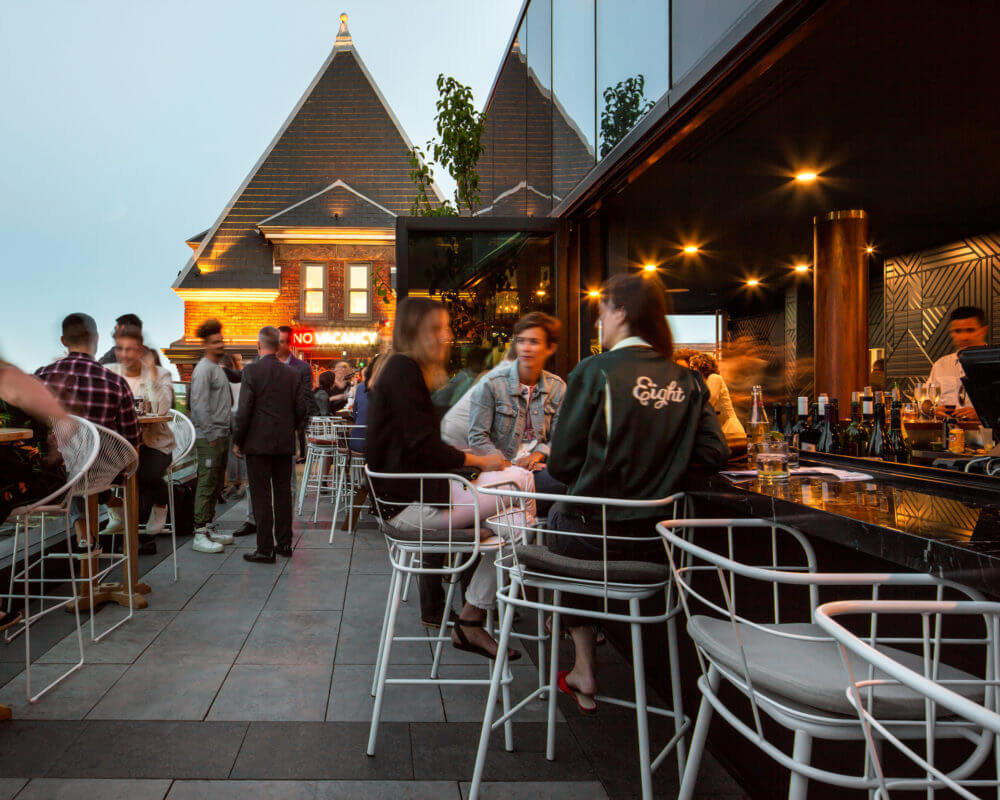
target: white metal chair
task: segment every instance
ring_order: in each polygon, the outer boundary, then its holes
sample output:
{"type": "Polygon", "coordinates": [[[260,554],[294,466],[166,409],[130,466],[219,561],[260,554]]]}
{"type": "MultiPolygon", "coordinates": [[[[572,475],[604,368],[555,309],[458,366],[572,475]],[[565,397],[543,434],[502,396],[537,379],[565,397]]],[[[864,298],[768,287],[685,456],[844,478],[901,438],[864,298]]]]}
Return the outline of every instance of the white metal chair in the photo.
{"type": "MultiPolygon", "coordinates": [[[[569,533],[547,529],[539,523],[509,530],[506,537],[514,541],[560,535],[600,544],[604,559],[591,561],[555,554],[540,544],[515,546],[497,556],[498,567],[510,581],[498,581],[498,599],[502,612],[499,641],[500,657],[495,664],[490,694],[486,704],[469,800],[478,799],[491,732],[535,699],[548,694],[547,760],[555,760],[556,700],[562,614],[600,621],[625,623],[630,625],[635,701],[598,695],[596,701],[634,709],[636,716],[642,798],[653,798],[652,774],[673,750],[681,773],[685,765],[684,736],[691,722],[683,713],[675,617],[680,614],[666,565],[637,561],[617,561],[608,559],[608,547],[622,542],[660,546],[659,536],[625,536],[607,533],[607,509],[627,509],[645,517],[652,511],[671,516],[683,493],[656,500],[632,500],[572,496],[573,506],[590,508],[603,533],[569,533]],[[544,678],[544,651],[539,654],[539,687],[494,721],[495,704],[516,608],[535,609],[541,634],[544,613],[553,614],[548,679],[544,678]],[[666,624],[672,697],[670,710],[648,706],[641,629],[647,624],[666,624]],[[655,758],[651,757],[648,724],[649,712],[674,719],[674,734],[655,758]],[[594,598],[597,608],[578,608],[565,602],[567,594],[594,598]],[[664,598],[664,608],[643,612],[639,603],[658,595],[664,598]],[[535,589],[535,600],[529,600],[524,588],[535,589]],[[610,606],[612,602],[627,604],[627,610],[610,606]]],[[[571,499],[564,496],[503,491],[508,497],[566,503],[571,499]]],[[[499,494],[498,489],[480,489],[486,496],[499,494]]],[[[636,523],[651,529],[653,520],[636,523]]],[[[508,525],[517,517],[508,516],[503,524],[508,525]]]]}
{"type": "MultiPolygon", "coordinates": [[[[345,522],[348,533],[353,535],[354,513],[355,509],[364,509],[364,497],[360,495],[367,490],[368,483],[364,470],[366,459],[365,452],[356,450],[352,445],[352,437],[364,436],[367,426],[344,423],[335,426],[334,433],[337,449],[335,501],[331,524],[329,543],[333,544],[335,536],[337,521],[341,508],[345,510],[345,522]]],[[[314,509],[314,523],[316,520],[316,513],[314,509]]]]}
{"type": "MultiPolygon", "coordinates": [[[[717,713],[747,740],[791,772],[788,798],[804,800],[810,780],[850,789],[874,791],[878,785],[871,760],[859,749],[857,766],[844,761],[842,771],[812,766],[813,740],[864,741],[853,709],[845,695],[846,682],[833,638],[811,621],[822,589],[842,597],[849,592],[877,598],[899,592],[910,598],[921,594],[940,601],[946,591],[964,598],[981,599],[973,590],[917,573],[819,573],[814,550],[806,537],[795,528],[759,519],[681,519],[661,522],[657,527],[667,544],[668,557],[702,673],[697,683],[702,696],[678,799],[692,800],[696,786],[700,762],[713,715],[717,713]],[[793,752],[789,755],[763,726],[764,715],[794,735],[793,752]],[[723,680],[734,692],[719,691],[723,680]]],[[[919,636],[893,634],[878,629],[877,646],[904,660],[916,658],[905,651],[921,641],[919,636]]],[[[924,705],[912,698],[884,697],[913,731],[924,705]]]]}
{"type": "Polygon", "coordinates": [[[97,428],[88,421],[74,415],[53,423],[53,430],[66,467],[67,481],[62,487],[48,496],[29,505],[14,509],[11,515],[15,521],[10,589],[5,596],[8,600],[21,599],[23,603],[23,619],[18,627],[7,631],[5,638],[8,642],[23,632],[25,639],[25,660],[26,694],[29,702],[34,703],[84,664],[84,653],[79,608],[76,602],[74,561],[72,557],[68,559],[70,578],[69,596],[46,595],[46,583],[62,583],[62,577],[45,578],[43,566],[44,550],[41,557],[32,562],[30,554],[29,530],[32,517],[39,517],[40,538],[44,549],[45,516],[62,515],[64,522],[67,547],[72,554],[74,536],[69,517],[70,502],[98,455],[100,444],[97,428]],[[32,622],[73,602],[80,660],[34,696],[31,690],[31,646],[30,631],[32,622]],[[23,569],[17,571],[19,534],[23,547],[23,569]],[[14,593],[14,581],[22,583],[23,593],[14,593]],[[32,601],[38,601],[40,608],[33,614],[30,608],[32,601]],[[39,577],[32,577],[32,571],[38,567],[39,577]],[[37,593],[32,591],[32,585],[38,585],[37,593]],[[57,601],[46,608],[46,601],[57,601]]]}
{"type": "Polygon", "coordinates": [[[335,485],[338,468],[339,453],[337,449],[335,427],[337,422],[333,417],[316,416],[311,418],[307,432],[307,441],[306,458],[300,483],[297,507],[297,514],[301,516],[305,497],[311,491],[315,492],[314,522],[320,496],[324,491],[330,492],[335,485]],[[333,463],[333,471],[328,470],[333,463]]]}
{"type": "MultiPolygon", "coordinates": [[[[488,555],[504,547],[503,539],[495,537],[484,542],[480,540],[480,503],[478,493],[464,477],[450,473],[394,474],[373,472],[366,464],[364,469],[378,511],[379,525],[385,537],[392,570],[381,632],[372,690],[375,698],[367,750],[369,756],[374,755],[386,684],[489,686],[491,678],[444,678],[439,676],[442,647],[451,640],[447,633],[454,590],[458,575],[475,565],[481,553],[488,555]],[[450,577],[441,624],[435,635],[411,636],[396,636],[397,614],[405,575],[431,574],[450,577]],[[457,503],[436,503],[423,500],[426,481],[443,481],[463,487],[472,493],[472,501],[465,507],[472,507],[475,519],[473,527],[464,529],[449,528],[440,530],[424,528],[425,514],[434,509],[460,508],[457,503]],[[434,658],[428,678],[389,678],[388,673],[393,642],[423,643],[434,645],[434,658]],[[420,498],[420,524],[415,527],[394,525],[391,520],[412,502],[388,499],[379,496],[373,480],[390,479],[413,482],[420,498]],[[431,567],[425,556],[444,556],[443,567],[431,567]]],[[[497,519],[509,511],[509,501],[505,503],[501,486],[495,503],[496,515],[490,518],[491,527],[497,525],[497,519]]],[[[503,690],[504,712],[508,711],[509,685],[514,677],[505,667],[503,679],[498,681],[503,690]]],[[[508,722],[505,729],[508,749],[513,749],[513,729],[508,722]]],[[[486,629],[492,630],[492,612],[487,614],[486,629]]]]}
{"type": "Polygon", "coordinates": [[[838,644],[844,667],[847,699],[856,710],[878,782],[877,799],[884,800],[892,791],[909,792],[924,789],[929,797],[935,789],[947,789],[967,800],[983,797],[987,788],[996,796],[1000,787],[1000,774],[991,779],[971,776],[971,767],[984,761],[1000,740],[1000,694],[997,690],[997,639],[1000,634],[1000,603],[986,602],[836,601],[820,605],[815,612],[815,623],[838,644]],[[959,616],[977,618],[984,626],[984,639],[973,642],[987,649],[986,678],[954,677],[941,665],[943,621],[959,616]],[[864,621],[886,616],[892,622],[907,616],[919,633],[919,657],[907,659],[908,665],[873,644],[872,636],[859,636],[847,628],[839,619],[861,615],[864,621]],[[938,738],[966,738],[979,755],[947,773],[939,764],[938,738]],[[889,719],[883,695],[904,692],[922,701],[922,715],[915,720],[906,720],[903,732],[899,720],[889,719]],[[882,755],[884,741],[889,743],[923,774],[903,777],[888,776],[882,755]],[[904,740],[907,730],[912,734],[916,725],[922,753],[904,740]]]}
{"type": "Polygon", "coordinates": [[[178,580],[179,574],[177,558],[177,536],[174,491],[174,472],[189,456],[195,445],[196,435],[193,424],[188,417],[176,410],[170,410],[171,419],[168,424],[174,437],[174,448],[171,455],[171,462],[167,469],[166,475],[168,491],[169,520],[164,526],[164,533],[169,532],[172,538],[174,578],[174,582],[178,580]]]}

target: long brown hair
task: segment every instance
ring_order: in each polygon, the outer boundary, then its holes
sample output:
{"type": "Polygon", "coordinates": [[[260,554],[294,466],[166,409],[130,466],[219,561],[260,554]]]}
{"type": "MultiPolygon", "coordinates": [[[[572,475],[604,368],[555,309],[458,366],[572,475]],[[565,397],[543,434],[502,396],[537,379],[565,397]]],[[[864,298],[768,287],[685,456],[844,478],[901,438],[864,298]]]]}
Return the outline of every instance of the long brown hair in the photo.
{"type": "Polygon", "coordinates": [[[426,383],[432,390],[445,382],[447,375],[444,369],[444,363],[439,363],[427,352],[421,337],[422,329],[431,315],[438,313],[447,313],[445,306],[440,302],[427,297],[416,296],[404,298],[398,305],[394,322],[392,345],[393,352],[410,356],[420,365],[426,383]]]}
{"type": "Polygon", "coordinates": [[[666,317],[669,312],[664,289],[658,277],[633,274],[621,274],[613,277],[605,283],[602,293],[603,301],[613,308],[623,310],[632,335],[641,337],[666,359],[672,359],[673,351],[673,339],[666,317]]]}

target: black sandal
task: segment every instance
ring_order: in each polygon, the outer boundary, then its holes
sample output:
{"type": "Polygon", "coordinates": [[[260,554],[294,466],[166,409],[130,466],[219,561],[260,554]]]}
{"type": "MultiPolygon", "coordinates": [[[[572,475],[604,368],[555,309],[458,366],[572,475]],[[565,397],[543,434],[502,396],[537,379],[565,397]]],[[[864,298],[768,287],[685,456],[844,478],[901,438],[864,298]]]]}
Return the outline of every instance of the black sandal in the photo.
{"type": "MultiPolygon", "coordinates": [[[[453,629],[457,635],[460,641],[456,642],[452,641],[452,646],[456,649],[480,655],[492,660],[496,657],[485,648],[472,644],[467,638],[463,629],[464,627],[475,628],[484,628],[483,621],[477,621],[467,620],[459,617],[455,619],[453,629]]],[[[508,647],[508,661],[516,661],[521,659],[521,652],[508,647]]]]}

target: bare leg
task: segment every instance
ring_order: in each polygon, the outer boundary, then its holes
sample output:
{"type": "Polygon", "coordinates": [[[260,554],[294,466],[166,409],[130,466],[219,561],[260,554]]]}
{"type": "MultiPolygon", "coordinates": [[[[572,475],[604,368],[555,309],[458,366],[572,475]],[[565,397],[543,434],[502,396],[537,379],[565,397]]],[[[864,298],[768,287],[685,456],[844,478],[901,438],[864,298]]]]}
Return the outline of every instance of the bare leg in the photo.
{"type": "Polygon", "coordinates": [[[596,707],[593,698],[597,691],[596,672],[596,631],[591,625],[584,625],[570,628],[570,632],[575,648],[575,657],[573,669],[566,675],[566,682],[572,689],[576,690],[580,704],[586,708],[596,707]]]}
{"type": "MultiPolygon", "coordinates": [[[[463,631],[470,644],[481,647],[491,654],[495,656],[497,652],[497,644],[490,634],[483,628],[465,626],[463,631]]],[[[486,611],[466,602],[460,614],[460,619],[476,622],[482,622],[486,616],[486,611]]],[[[459,637],[454,628],[451,633],[453,643],[460,643],[459,637]]]]}

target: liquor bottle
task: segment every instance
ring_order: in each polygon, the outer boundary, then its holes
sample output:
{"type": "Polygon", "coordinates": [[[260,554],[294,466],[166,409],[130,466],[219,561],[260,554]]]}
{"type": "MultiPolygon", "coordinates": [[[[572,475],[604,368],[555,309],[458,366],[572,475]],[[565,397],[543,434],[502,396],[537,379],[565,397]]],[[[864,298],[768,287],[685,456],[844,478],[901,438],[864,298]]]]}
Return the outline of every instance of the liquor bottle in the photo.
{"type": "Polygon", "coordinates": [[[901,463],[909,463],[910,449],[906,441],[902,431],[901,413],[902,403],[898,401],[893,401],[891,405],[889,435],[889,447],[892,453],[892,460],[901,463]]]}
{"type": "Polygon", "coordinates": [[[797,398],[797,418],[791,430],[790,442],[790,446],[797,450],[801,448],[801,435],[809,428],[809,408],[808,397],[801,396],[797,398]]]}
{"type": "Polygon", "coordinates": [[[864,457],[866,453],[868,437],[863,426],[861,404],[858,400],[851,403],[851,419],[844,436],[844,454],[853,457],[864,457]]]}
{"type": "Polygon", "coordinates": [[[795,413],[795,405],[789,401],[783,406],[782,427],[781,431],[785,439],[788,443],[791,448],[793,437],[793,430],[796,422],[795,413]]]}
{"type": "Polygon", "coordinates": [[[782,405],[776,402],[772,406],[772,411],[771,424],[768,431],[782,433],[783,422],[782,421],[782,405]]]}
{"type": "Polygon", "coordinates": [[[756,468],[756,445],[763,441],[769,428],[767,416],[764,406],[762,395],[762,389],[760,385],[752,386],[752,402],[750,416],[746,429],[748,442],[748,461],[751,468],[756,468]]]}
{"type": "Polygon", "coordinates": [[[838,410],[836,401],[829,401],[825,407],[825,414],[821,424],[820,435],[815,448],[820,452],[834,454],[840,454],[842,450],[839,432],[838,410]]]}
{"type": "Polygon", "coordinates": [[[868,394],[868,388],[862,396],[862,428],[864,432],[866,442],[870,439],[873,430],[874,416],[874,399],[872,395],[868,394]]]}
{"type": "Polygon", "coordinates": [[[874,409],[874,420],[871,434],[868,441],[866,455],[870,458],[885,460],[891,460],[894,454],[890,448],[884,422],[885,417],[883,404],[877,403],[874,409]]]}
{"type": "Polygon", "coordinates": [[[822,432],[822,422],[818,410],[819,404],[818,402],[811,405],[811,413],[805,430],[799,434],[800,448],[800,452],[815,452],[817,449],[817,445],[822,432]]]}

